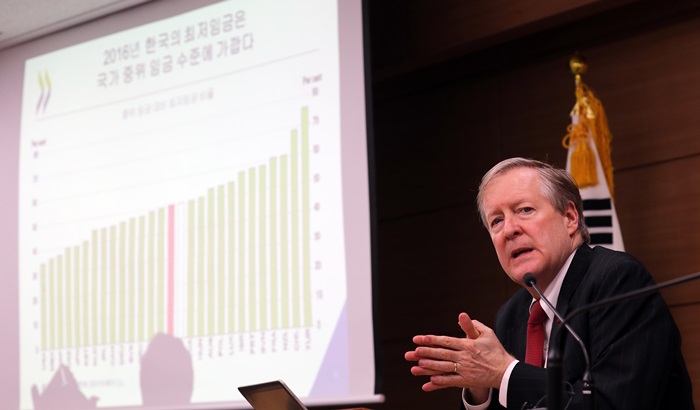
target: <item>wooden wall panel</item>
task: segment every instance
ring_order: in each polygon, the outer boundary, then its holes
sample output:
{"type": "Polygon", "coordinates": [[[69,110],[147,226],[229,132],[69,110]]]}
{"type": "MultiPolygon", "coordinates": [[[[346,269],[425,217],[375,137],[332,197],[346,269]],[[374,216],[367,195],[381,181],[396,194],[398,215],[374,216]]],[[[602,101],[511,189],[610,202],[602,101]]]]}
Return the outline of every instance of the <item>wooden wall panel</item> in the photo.
{"type": "MultiPolygon", "coordinates": [[[[434,392],[425,392],[420,388],[426,381],[422,378],[413,377],[410,373],[411,364],[405,361],[403,353],[414,347],[410,340],[386,341],[390,354],[381,357],[381,363],[384,371],[383,390],[386,396],[386,402],[380,405],[383,409],[422,409],[426,410],[439,409],[459,409],[460,391],[456,389],[445,389],[434,392]]],[[[378,409],[378,405],[367,405],[373,409],[378,409]]]]}
{"type": "MultiPolygon", "coordinates": [[[[575,49],[587,55],[591,67],[584,78],[604,102],[614,136],[613,158],[616,168],[617,206],[627,250],[647,265],[658,282],[700,270],[700,156],[700,115],[700,84],[692,80],[699,57],[693,53],[700,45],[700,15],[689,13],[602,39],[593,34],[589,43],[580,32],[560,32],[559,44],[571,41],[571,49],[559,49],[485,70],[469,71],[460,76],[456,70],[415,71],[412,76],[379,81],[378,87],[391,83],[391,93],[380,93],[374,102],[375,142],[379,235],[378,274],[380,309],[378,320],[382,382],[388,401],[374,409],[396,409],[457,408],[458,390],[425,394],[419,389],[424,380],[411,376],[402,355],[412,346],[410,339],[415,333],[442,333],[460,335],[455,316],[463,310],[490,324],[499,306],[516,288],[499,267],[491,243],[474,210],[474,196],[481,175],[497,161],[510,156],[534,157],[563,167],[566,153],[561,143],[574,101],[574,84],[566,63],[575,49]]],[[[695,401],[700,404],[700,358],[696,352],[700,339],[700,328],[693,319],[700,314],[700,282],[663,291],[684,337],[684,351],[695,387],[695,401]]],[[[400,5],[400,19],[422,21],[428,31],[431,18],[438,24],[440,11],[421,20],[411,4],[400,5]]],[[[494,51],[493,61],[507,62],[509,54],[523,56],[523,51],[505,47],[494,51]]],[[[435,32],[455,33],[459,17],[435,32]]],[[[388,38],[408,39],[413,33],[391,33],[388,38]]],[[[400,59],[410,59],[411,50],[404,48],[400,59]]],[[[440,7],[453,4],[446,0],[440,7]]]]}
{"type": "Polygon", "coordinates": [[[497,157],[498,140],[493,137],[497,130],[497,95],[491,93],[492,87],[488,81],[484,84],[458,83],[378,104],[375,111],[375,128],[376,142],[378,209],[380,219],[414,214],[457,204],[473,206],[474,191],[478,186],[480,176],[497,157]]]}
{"type": "Polygon", "coordinates": [[[698,116],[700,109],[700,84],[697,80],[697,68],[700,64],[700,16],[695,16],[685,21],[663,27],[657,30],[641,33],[621,41],[586,50],[586,55],[589,61],[589,71],[583,79],[594,89],[606,108],[614,140],[613,155],[615,167],[620,170],[679,158],[700,153],[700,138],[697,138],[698,116]]]}
{"type": "Polygon", "coordinates": [[[456,48],[465,51],[474,51],[476,45],[493,45],[492,37],[501,38],[512,32],[522,35],[532,31],[526,28],[534,24],[538,29],[542,29],[545,23],[554,17],[567,13],[581,17],[584,13],[575,11],[598,4],[596,8],[611,7],[634,1],[612,1],[604,2],[597,0],[573,0],[564,2],[555,0],[526,0],[515,2],[511,0],[494,0],[486,2],[466,2],[458,0],[438,0],[429,2],[421,1],[407,2],[411,5],[407,9],[407,22],[411,35],[406,39],[411,43],[410,53],[418,56],[435,54],[445,50],[456,48]]]}
{"type": "Polygon", "coordinates": [[[517,156],[528,157],[546,161],[559,166],[565,166],[567,150],[562,146],[562,141],[567,132],[566,128],[570,121],[570,112],[575,103],[575,87],[574,78],[568,68],[568,57],[554,57],[549,59],[515,67],[505,72],[500,76],[499,89],[493,91],[499,94],[499,126],[504,145],[500,148],[500,160],[508,157],[517,156]]]}
{"type": "Polygon", "coordinates": [[[381,339],[405,338],[409,340],[415,334],[440,333],[462,336],[457,324],[457,316],[462,310],[484,322],[491,323],[496,309],[505,301],[505,295],[495,295],[482,290],[503,287],[508,280],[501,270],[487,233],[476,224],[472,208],[459,207],[445,209],[411,218],[384,223],[380,234],[380,270],[384,273],[378,282],[382,299],[381,318],[381,339]],[[410,318],[411,326],[406,328],[405,322],[397,318],[410,318]]]}
{"type": "Polygon", "coordinates": [[[493,0],[485,2],[467,2],[459,0],[435,0],[431,1],[413,0],[383,0],[381,4],[375,1],[370,4],[372,27],[376,27],[382,35],[372,37],[372,55],[376,76],[383,79],[398,73],[403,73],[509,41],[547,29],[560,26],[596,13],[634,3],[640,0],[571,0],[563,2],[556,0],[493,0]]]}
{"type": "MultiPolygon", "coordinates": [[[[617,187],[616,204],[626,250],[641,260],[651,271],[657,281],[663,281],[700,271],[700,155],[618,172],[615,177],[617,187]]],[[[670,290],[666,294],[667,301],[672,304],[700,303],[700,280],[699,282],[670,290]]]]}

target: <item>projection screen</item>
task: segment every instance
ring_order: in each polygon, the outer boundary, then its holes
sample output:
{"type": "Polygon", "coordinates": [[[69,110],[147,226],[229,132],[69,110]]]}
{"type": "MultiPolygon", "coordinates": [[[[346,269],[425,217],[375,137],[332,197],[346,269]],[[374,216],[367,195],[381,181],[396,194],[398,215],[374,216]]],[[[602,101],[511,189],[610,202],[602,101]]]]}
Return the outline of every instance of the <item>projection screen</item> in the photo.
{"type": "Polygon", "coordinates": [[[101,408],[248,408],[236,387],[281,379],[308,405],[372,403],[383,398],[376,392],[371,279],[372,252],[362,16],[361,0],[235,1],[154,1],[0,52],[0,122],[0,185],[2,189],[0,271],[4,284],[0,308],[4,327],[1,408],[76,408],[84,404],[101,408]]]}

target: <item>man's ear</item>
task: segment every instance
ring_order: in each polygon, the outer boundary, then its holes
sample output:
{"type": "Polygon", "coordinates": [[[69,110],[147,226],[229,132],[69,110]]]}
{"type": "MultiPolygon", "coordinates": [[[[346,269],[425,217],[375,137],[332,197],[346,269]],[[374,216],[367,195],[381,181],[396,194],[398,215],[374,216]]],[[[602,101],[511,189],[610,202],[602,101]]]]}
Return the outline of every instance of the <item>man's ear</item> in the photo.
{"type": "Polygon", "coordinates": [[[572,201],[568,201],[564,214],[567,220],[567,227],[570,233],[574,232],[578,229],[579,219],[583,216],[578,213],[575,205],[572,201]]]}

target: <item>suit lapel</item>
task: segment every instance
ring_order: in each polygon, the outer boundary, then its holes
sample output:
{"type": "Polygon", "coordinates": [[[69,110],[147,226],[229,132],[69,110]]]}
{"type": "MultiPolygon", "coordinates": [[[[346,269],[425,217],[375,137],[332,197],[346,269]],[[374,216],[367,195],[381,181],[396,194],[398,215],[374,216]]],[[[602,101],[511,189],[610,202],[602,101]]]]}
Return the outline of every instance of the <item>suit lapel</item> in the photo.
{"type": "MultiPolygon", "coordinates": [[[[557,309],[564,318],[576,307],[571,304],[573,298],[580,286],[590,266],[592,260],[593,250],[587,245],[583,244],[577,250],[567,272],[562,285],[557,303],[557,309]]],[[[558,340],[559,332],[567,332],[557,319],[553,324],[550,337],[555,340],[550,339],[550,343],[554,343],[558,340]]],[[[568,355],[568,360],[570,360],[566,369],[571,370],[572,366],[576,368],[584,365],[582,356],[576,355],[568,355]],[[572,359],[575,363],[571,362],[572,359]]],[[[568,344],[574,343],[573,338],[569,337],[568,344]]]]}
{"type": "Polygon", "coordinates": [[[513,298],[514,306],[512,310],[512,320],[507,321],[512,324],[506,331],[506,337],[504,343],[504,347],[515,357],[521,361],[525,360],[527,330],[527,323],[529,315],[529,305],[532,298],[530,294],[524,289],[520,289],[513,298]]]}
{"type": "Polygon", "coordinates": [[[560,292],[557,303],[557,309],[564,318],[571,310],[570,302],[572,298],[582,281],[590,265],[593,251],[588,245],[582,244],[577,250],[566,274],[560,292]]]}

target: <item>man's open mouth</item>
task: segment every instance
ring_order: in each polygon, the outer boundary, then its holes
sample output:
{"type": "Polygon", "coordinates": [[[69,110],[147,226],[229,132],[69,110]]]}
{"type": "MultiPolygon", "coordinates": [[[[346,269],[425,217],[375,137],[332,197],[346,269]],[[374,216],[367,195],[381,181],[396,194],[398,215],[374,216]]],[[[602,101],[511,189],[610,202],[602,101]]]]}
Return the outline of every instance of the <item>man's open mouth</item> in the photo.
{"type": "Polygon", "coordinates": [[[524,254],[531,252],[533,250],[530,248],[525,248],[521,249],[518,249],[514,251],[511,253],[511,257],[514,259],[524,254]]]}

